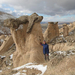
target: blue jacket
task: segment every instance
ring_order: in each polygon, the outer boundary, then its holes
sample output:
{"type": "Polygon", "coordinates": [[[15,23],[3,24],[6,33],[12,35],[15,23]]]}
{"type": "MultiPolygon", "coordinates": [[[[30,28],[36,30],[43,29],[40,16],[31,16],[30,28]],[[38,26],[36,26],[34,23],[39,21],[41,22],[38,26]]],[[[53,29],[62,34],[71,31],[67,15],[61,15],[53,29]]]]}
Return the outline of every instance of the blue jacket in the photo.
{"type": "Polygon", "coordinates": [[[41,44],[43,47],[43,54],[49,54],[49,48],[47,44],[41,44]]]}

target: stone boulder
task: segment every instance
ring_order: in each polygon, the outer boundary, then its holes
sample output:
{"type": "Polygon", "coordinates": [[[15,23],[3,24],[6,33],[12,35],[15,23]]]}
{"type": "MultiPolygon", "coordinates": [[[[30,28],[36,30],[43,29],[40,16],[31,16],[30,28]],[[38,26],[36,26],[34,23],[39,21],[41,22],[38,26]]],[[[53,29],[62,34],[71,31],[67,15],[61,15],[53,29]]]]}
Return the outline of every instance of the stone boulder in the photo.
{"type": "Polygon", "coordinates": [[[13,56],[13,63],[14,67],[17,67],[25,64],[26,63],[32,62],[35,63],[40,63],[44,62],[43,49],[41,45],[40,46],[40,42],[44,41],[43,40],[43,38],[42,29],[40,23],[42,21],[43,17],[41,16],[39,16],[35,13],[29,16],[23,16],[19,18],[18,18],[15,20],[14,18],[14,20],[17,22],[16,20],[18,20],[21,22],[18,26],[23,25],[23,27],[24,28],[20,29],[14,27],[14,22],[12,23],[10,21],[10,25],[8,21],[4,21],[6,22],[3,24],[8,24],[5,26],[9,25],[10,29],[14,42],[16,46],[16,50],[13,56]],[[20,19],[21,18],[23,19],[20,19]],[[11,26],[12,25],[12,28],[11,26]]]}
{"type": "Polygon", "coordinates": [[[53,39],[58,36],[59,36],[59,33],[58,22],[54,23],[55,22],[48,22],[48,26],[46,30],[43,35],[44,36],[44,40],[48,43],[53,39]]]}

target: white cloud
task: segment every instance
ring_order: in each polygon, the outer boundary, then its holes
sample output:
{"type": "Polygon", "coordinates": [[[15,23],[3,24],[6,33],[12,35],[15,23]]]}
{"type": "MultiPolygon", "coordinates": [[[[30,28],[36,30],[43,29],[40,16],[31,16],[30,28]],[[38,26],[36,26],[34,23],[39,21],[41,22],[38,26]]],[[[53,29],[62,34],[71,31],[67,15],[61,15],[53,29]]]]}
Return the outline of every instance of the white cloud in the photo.
{"type": "Polygon", "coordinates": [[[0,8],[2,8],[2,5],[0,5],[0,8]]]}
{"type": "Polygon", "coordinates": [[[44,17],[43,21],[46,22],[58,22],[56,21],[61,22],[71,22],[75,21],[75,16],[61,16],[58,15],[54,16],[44,17]]]}
{"type": "Polygon", "coordinates": [[[57,20],[62,21],[60,20],[64,21],[68,21],[66,20],[73,21],[74,21],[75,17],[72,16],[72,20],[70,17],[64,17],[63,19],[63,16],[70,15],[74,15],[75,13],[75,0],[60,0],[62,1],[58,0],[14,0],[16,1],[12,0],[1,0],[0,3],[0,10],[3,11],[7,12],[13,15],[18,17],[22,15],[24,15],[31,14],[35,12],[40,14],[51,15],[50,17],[46,17],[42,20],[45,21],[59,21],[57,20]],[[9,9],[11,8],[6,8],[2,7],[1,3],[2,4],[4,4],[10,6],[8,7],[13,7],[14,10],[9,9]]]}
{"type": "Polygon", "coordinates": [[[36,12],[44,14],[51,15],[53,16],[57,14],[62,15],[70,14],[67,12],[73,10],[75,11],[75,0],[60,0],[62,1],[56,0],[14,0],[16,1],[12,0],[1,0],[0,3],[4,3],[9,5],[13,7],[17,10],[22,11],[22,10],[25,11],[25,9],[27,13],[36,12]]]}

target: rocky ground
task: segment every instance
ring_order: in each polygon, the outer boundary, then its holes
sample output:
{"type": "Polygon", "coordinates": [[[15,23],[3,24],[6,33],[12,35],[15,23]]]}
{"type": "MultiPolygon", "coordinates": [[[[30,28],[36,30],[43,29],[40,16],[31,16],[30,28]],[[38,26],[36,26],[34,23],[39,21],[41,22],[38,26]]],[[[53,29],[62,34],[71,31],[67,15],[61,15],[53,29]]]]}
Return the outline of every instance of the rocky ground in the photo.
{"type": "Polygon", "coordinates": [[[13,62],[12,60],[13,56],[13,52],[15,52],[15,45],[13,45],[11,49],[3,55],[1,56],[0,57],[0,75],[75,75],[75,70],[74,72],[75,68],[75,64],[74,66],[75,62],[75,59],[74,61],[75,55],[75,46],[74,48],[75,42],[74,35],[70,35],[63,39],[61,36],[54,39],[49,45],[53,45],[54,46],[52,50],[52,48],[50,48],[50,52],[49,57],[50,60],[40,64],[35,63],[31,63],[31,62],[16,68],[13,68],[13,62]],[[55,46],[59,48],[57,49],[55,49],[55,46]],[[59,46],[61,47],[58,47],[59,46]]]}
{"type": "MultiPolygon", "coordinates": [[[[66,74],[62,74],[60,71],[60,74],[56,73],[56,69],[59,73],[58,69],[62,71],[64,71],[62,70],[66,68],[64,68],[65,66],[68,71],[69,69],[74,68],[74,65],[75,61],[71,59],[74,59],[75,57],[75,51],[73,48],[72,50],[64,51],[55,51],[49,54],[49,56],[50,60],[45,62],[46,63],[41,64],[33,63],[29,63],[16,68],[13,68],[13,65],[12,56],[11,54],[9,59],[6,59],[8,60],[4,59],[7,57],[5,56],[2,57],[1,55],[1,59],[4,61],[5,60],[7,61],[5,61],[5,64],[1,65],[0,75],[44,75],[42,74],[47,75],[66,75],[66,74]],[[66,67],[67,64],[68,67],[66,67]],[[59,68],[60,65],[61,68],[59,68]],[[63,68],[62,66],[63,64],[63,68]]],[[[70,72],[71,74],[67,74],[68,75],[72,75],[72,74],[72,72],[70,72]]],[[[73,73],[74,75],[75,73],[73,72],[73,73]]],[[[71,70],[73,71],[74,71],[75,70],[71,70]]]]}

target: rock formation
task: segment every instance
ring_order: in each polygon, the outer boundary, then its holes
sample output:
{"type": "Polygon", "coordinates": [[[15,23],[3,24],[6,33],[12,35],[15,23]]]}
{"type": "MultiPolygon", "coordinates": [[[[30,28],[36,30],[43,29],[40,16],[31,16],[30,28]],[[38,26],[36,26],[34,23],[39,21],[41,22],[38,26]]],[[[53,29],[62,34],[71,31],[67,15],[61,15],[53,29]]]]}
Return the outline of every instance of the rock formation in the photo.
{"type": "Polygon", "coordinates": [[[7,37],[5,35],[1,35],[0,38],[0,39],[4,39],[3,40],[7,37]]]}
{"type": "Polygon", "coordinates": [[[44,41],[43,40],[43,38],[42,29],[40,23],[42,21],[43,17],[41,16],[39,16],[35,13],[29,16],[22,16],[16,19],[8,19],[4,21],[4,25],[10,28],[11,33],[15,44],[16,46],[16,50],[13,56],[13,63],[14,67],[17,67],[29,62],[33,62],[36,63],[34,62],[39,63],[44,62],[44,59],[42,50],[42,46],[40,46],[40,42],[44,41]],[[20,30],[19,27],[22,26],[22,27],[20,30]]]}
{"type": "Polygon", "coordinates": [[[0,55],[1,55],[9,50],[9,48],[13,45],[11,44],[15,44],[14,43],[12,36],[10,35],[11,36],[7,36],[4,40],[4,41],[0,47],[0,55]]]}
{"type": "Polygon", "coordinates": [[[44,37],[44,41],[45,39],[48,44],[53,38],[54,38],[60,35],[59,34],[58,22],[54,23],[55,22],[48,22],[48,27],[44,33],[43,35],[44,37]]]}
{"type": "Polygon", "coordinates": [[[5,35],[1,35],[0,38],[0,47],[4,41],[6,37],[5,35]]]}
{"type": "Polygon", "coordinates": [[[71,24],[73,24],[74,27],[75,25],[75,21],[71,24]]]}
{"type": "Polygon", "coordinates": [[[69,29],[66,23],[65,25],[64,23],[63,28],[63,35],[64,37],[68,36],[69,32],[69,29]]]}
{"type": "Polygon", "coordinates": [[[54,28],[55,26],[55,35],[56,37],[59,36],[59,31],[58,22],[55,22],[54,26],[55,24],[54,28]]]}
{"type": "Polygon", "coordinates": [[[38,16],[38,14],[34,13],[32,15],[28,16],[22,16],[16,19],[11,19],[13,18],[9,19],[6,19],[4,22],[4,26],[6,26],[10,28],[12,27],[13,28],[18,29],[18,27],[22,24],[26,24],[28,21],[28,25],[27,30],[26,32],[30,32],[35,22],[36,23],[40,21],[42,21],[43,17],[42,16],[38,16]]]}

